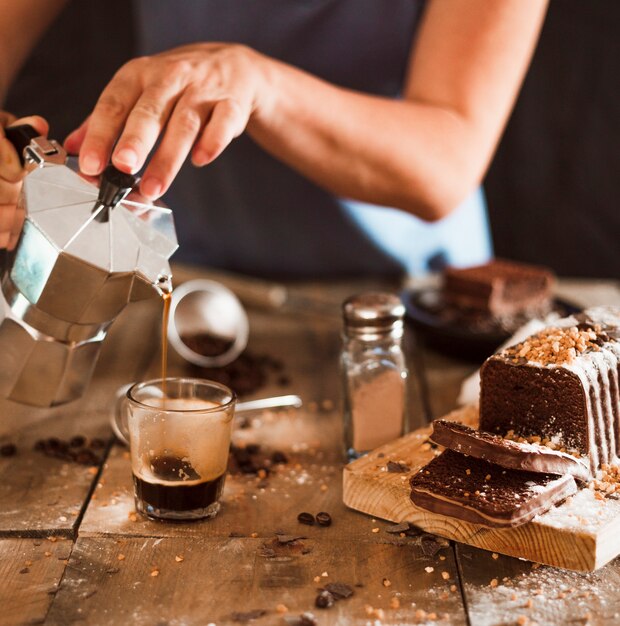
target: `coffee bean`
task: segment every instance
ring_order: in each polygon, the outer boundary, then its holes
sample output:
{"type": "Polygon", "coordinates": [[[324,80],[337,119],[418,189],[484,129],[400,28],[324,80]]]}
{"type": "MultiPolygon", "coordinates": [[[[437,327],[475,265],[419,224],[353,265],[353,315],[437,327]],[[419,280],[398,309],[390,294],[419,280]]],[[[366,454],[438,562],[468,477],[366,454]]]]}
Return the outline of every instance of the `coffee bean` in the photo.
{"type": "Polygon", "coordinates": [[[82,447],[85,445],[86,441],[85,437],[81,435],[76,435],[78,436],[75,436],[69,440],[69,446],[73,448],[77,448],[82,447]]]}
{"type": "Polygon", "coordinates": [[[5,457],[10,457],[14,456],[17,452],[17,448],[13,443],[9,443],[1,446],[0,447],[0,456],[5,457]]]}
{"type": "Polygon", "coordinates": [[[309,613],[310,612],[305,612],[299,616],[299,619],[296,626],[317,626],[317,621],[313,614],[309,613]]]}
{"type": "Polygon", "coordinates": [[[310,513],[306,512],[301,512],[297,517],[298,522],[302,524],[309,525],[314,525],[315,521],[315,520],[314,516],[310,513]]]}
{"type": "Polygon", "coordinates": [[[47,448],[53,450],[58,449],[61,445],[61,443],[59,439],[55,437],[51,437],[47,439],[45,443],[47,448]]]}
{"type": "Polygon", "coordinates": [[[315,598],[315,606],[319,608],[329,608],[333,605],[335,601],[334,597],[330,592],[326,590],[322,590],[315,598]]]}
{"type": "Polygon", "coordinates": [[[288,458],[283,452],[279,451],[274,451],[271,457],[271,460],[273,464],[284,464],[288,463],[288,458]]]}
{"type": "Polygon", "coordinates": [[[321,512],[317,513],[316,518],[317,523],[321,526],[325,526],[326,527],[331,525],[332,521],[332,519],[330,515],[326,512],[321,512]]]}

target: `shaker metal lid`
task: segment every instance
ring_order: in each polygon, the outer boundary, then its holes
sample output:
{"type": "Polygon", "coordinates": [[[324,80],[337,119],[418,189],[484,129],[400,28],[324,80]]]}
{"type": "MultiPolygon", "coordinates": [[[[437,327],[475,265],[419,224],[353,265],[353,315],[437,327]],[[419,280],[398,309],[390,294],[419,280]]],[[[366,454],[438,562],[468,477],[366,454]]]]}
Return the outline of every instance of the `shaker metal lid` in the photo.
{"type": "Polygon", "coordinates": [[[370,329],[376,330],[381,329],[388,330],[397,325],[402,327],[402,321],[406,309],[397,295],[385,292],[365,292],[354,295],[345,300],[342,307],[344,323],[347,328],[359,330],[370,329]]]}

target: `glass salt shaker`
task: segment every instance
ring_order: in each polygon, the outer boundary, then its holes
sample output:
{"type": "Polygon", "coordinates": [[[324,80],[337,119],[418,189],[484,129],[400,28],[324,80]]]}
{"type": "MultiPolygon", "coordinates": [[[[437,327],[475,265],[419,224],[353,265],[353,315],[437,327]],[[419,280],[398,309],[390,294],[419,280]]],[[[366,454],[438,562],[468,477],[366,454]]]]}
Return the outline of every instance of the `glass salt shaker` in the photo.
{"type": "Polygon", "coordinates": [[[401,436],[408,430],[406,393],[408,373],[402,348],[404,306],[396,295],[382,292],[367,292],[348,298],[343,304],[343,345],[341,359],[344,405],[344,435],[345,451],[348,459],[352,460],[377,447],[401,436]]]}

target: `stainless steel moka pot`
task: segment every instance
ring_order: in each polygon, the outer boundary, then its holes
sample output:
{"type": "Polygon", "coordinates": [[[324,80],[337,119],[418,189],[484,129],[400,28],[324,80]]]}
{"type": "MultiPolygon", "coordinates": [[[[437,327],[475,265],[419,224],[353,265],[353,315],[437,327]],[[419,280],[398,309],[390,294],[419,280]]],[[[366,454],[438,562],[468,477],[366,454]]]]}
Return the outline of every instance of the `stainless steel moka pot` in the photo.
{"type": "Polygon", "coordinates": [[[77,159],[68,156],[59,143],[41,136],[30,126],[6,128],[6,135],[17,149],[27,170],[18,204],[18,214],[23,216],[23,227],[18,244],[13,252],[3,252],[0,301],[0,395],[18,402],[43,407],[58,405],[79,398],[88,384],[108,328],[127,303],[170,288],[171,274],[168,259],[178,246],[171,211],[165,207],[147,203],[132,190],[138,179],[108,166],[99,181],[78,174],[77,159]]]}

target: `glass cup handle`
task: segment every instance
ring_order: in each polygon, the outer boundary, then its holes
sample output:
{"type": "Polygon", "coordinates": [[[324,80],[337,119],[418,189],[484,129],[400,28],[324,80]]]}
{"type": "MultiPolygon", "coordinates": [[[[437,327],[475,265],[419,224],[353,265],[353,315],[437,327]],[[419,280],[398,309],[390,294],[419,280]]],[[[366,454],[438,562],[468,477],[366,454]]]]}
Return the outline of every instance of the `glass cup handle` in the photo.
{"type": "Polygon", "coordinates": [[[127,399],[127,392],[133,384],[127,384],[118,388],[115,394],[115,400],[112,413],[110,417],[110,424],[115,435],[120,442],[126,446],[129,446],[129,437],[128,428],[124,414],[123,408],[127,399]]]}

